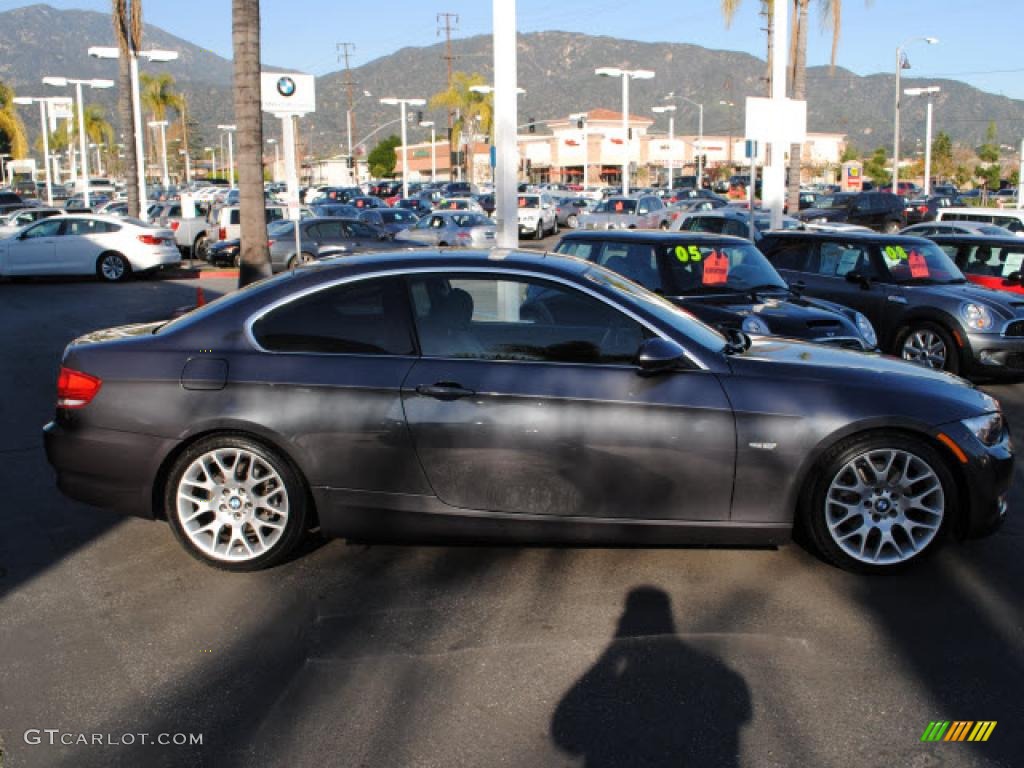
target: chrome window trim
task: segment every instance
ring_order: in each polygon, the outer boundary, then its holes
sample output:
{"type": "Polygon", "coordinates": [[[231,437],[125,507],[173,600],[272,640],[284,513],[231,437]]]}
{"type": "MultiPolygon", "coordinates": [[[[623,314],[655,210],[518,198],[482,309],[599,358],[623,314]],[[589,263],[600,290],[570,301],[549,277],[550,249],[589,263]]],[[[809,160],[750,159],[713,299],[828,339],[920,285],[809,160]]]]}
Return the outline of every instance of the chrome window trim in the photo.
{"type": "MultiPolygon", "coordinates": [[[[261,353],[277,355],[297,355],[316,354],[322,356],[368,356],[351,353],[323,353],[283,352],[264,349],[256,340],[253,331],[253,325],[264,316],[281,307],[310,295],[342,285],[372,279],[419,274],[433,274],[446,273],[495,275],[497,280],[502,275],[511,275],[552,281],[583,292],[624,314],[658,337],[668,341],[676,341],[632,311],[608,299],[599,293],[562,277],[536,273],[525,269],[504,269],[492,267],[469,266],[463,267],[452,266],[448,267],[416,267],[401,269],[392,269],[343,277],[310,287],[281,298],[251,314],[244,324],[245,337],[253,348],[261,353]]],[[[685,357],[701,371],[709,369],[684,346],[685,357]]],[[[480,360],[476,358],[439,358],[420,355],[418,359],[450,359],[467,361],[480,360]]],[[[487,362],[524,363],[541,363],[545,361],[483,361],[487,362]]],[[[549,363],[563,365],[595,365],[605,368],[605,364],[549,363]]],[[[409,357],[409,355],[369,355],[373,357],[409,357]]],[[[412,328],[415,332],[415,320],[412,328]]]]}

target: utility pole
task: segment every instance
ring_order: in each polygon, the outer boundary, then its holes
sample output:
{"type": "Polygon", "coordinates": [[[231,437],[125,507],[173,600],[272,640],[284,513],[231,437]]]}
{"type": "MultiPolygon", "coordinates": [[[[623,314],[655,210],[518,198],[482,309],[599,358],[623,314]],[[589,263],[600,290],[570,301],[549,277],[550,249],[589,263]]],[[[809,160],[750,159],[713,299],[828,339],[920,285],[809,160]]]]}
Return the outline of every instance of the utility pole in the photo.
{"type": "Polygon", "coordinates": [[[345,83],[347,94],[347,145],[350,162],[352,157],[352,137],[355,131],[355,127],[353,109],[354,105],[353,82],[351,74],[350,61],[350,55],[356,48],[355,44],[350,42],[342,42],[336,44],[339,62],[343,60],[345,68],[345,83]]]}
{"type": "MultiPolygon", "coordinates": [[[[437,30],[438,37],[443,31],[446,39],[445,52],[442,58],[446,62],[447,76],[447,88],[452,88],[453,62],[456,57],[452,54],[451,38],[452,32],[458,31],[459,18],[458,14],[446,12],[436,14],[437,30]]],[[[457,155],[452,142],[453,135],[454,119],[452,111],[449,107],[447,118],[448,137],[450,158],[457,155]]],[[[449,177],[451,177],[452,165],[450,161],[449,170],[449,177]]]]}

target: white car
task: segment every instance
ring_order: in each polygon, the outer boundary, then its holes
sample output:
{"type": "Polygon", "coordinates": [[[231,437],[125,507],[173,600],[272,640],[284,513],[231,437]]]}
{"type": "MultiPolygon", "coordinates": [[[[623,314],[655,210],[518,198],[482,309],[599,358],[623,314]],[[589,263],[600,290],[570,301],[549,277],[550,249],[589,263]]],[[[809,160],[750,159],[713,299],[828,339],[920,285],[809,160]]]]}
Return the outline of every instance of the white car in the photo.
{"type": "Polygon", "coordinates": [[[518,195],[517,201],[518,215],[518,226],[520,236],[530,236],[538,240],[549,234],[557,234],[558,230],[557,213],[553,198],[545,193],[537,194],[526,193],[518,195]]]}
{"type": "Polygon", "coordinates": [[[26,227],[17,235],[0,241],[0,277],[52,275],[96,275],[105,281],[116,282],[135,274],[180,265],[181,257],[172,230],[151,227],[138,220],[96,215],[80,214],[48,218],[26,227]]]}

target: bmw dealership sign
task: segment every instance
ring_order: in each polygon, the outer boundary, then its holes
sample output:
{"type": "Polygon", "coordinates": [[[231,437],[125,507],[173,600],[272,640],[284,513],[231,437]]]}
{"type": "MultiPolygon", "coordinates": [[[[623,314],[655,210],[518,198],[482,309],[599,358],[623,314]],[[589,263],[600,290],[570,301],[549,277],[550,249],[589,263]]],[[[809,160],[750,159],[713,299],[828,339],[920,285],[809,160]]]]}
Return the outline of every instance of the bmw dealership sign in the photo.
{"type": "Polygon", "coordinates": [[[315,111],[315,78],[311,75],[292,73],[280,73],[262,72],[261,77],[261,98],[263,110],[277,115],[290,114],[307,114],[315,111]]]}

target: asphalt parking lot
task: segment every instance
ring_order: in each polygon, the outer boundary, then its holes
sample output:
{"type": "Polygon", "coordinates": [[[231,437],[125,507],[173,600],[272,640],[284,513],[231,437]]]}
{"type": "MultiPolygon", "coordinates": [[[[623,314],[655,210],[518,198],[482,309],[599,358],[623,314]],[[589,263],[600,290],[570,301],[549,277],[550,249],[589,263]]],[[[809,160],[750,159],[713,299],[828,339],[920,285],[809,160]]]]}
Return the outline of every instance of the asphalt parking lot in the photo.
{"type": "MultiPolygon", "coordinates": [[[[64,344],[96,327],[156,319],[194,300],[197,281],[157,279],[117,285],[53,280],[0,283],[0,684],[2,768],[37,766],[635,766],[1019,766],[1024,752],[1024,470],[1018,463],[1008,523],[994,537],[952,546],[904,573],[878,579],[852,575],[825,565],[795,544],[775,550],[634,549],[400,546],[310,540],[302,556],[266,573],[228,574],[205,567],[183,552],[164,523],[122,518],[66,500],[57,492],[42,450],[40,428],[52,416],[55,373],[64,344]],[[933,720],[999,721],[986,743],[920,743],[923,730],[933,720]],[[144,745],[139,734],[201,734],[202,745],[144,745]],[[78,744],[80,734],[114,743],[78,744]],[[35,728],[40,743],[27,743],[25,733],[35,728]],[[44,729],[59,730],[52,746],[44,729]]],[[[1024,428],[1024,384],[987,387],[1002,403],[1018,433],[1024,428]]],[[[228,280],[203,280],[207,298],[233,287],[228,280]]]]}

